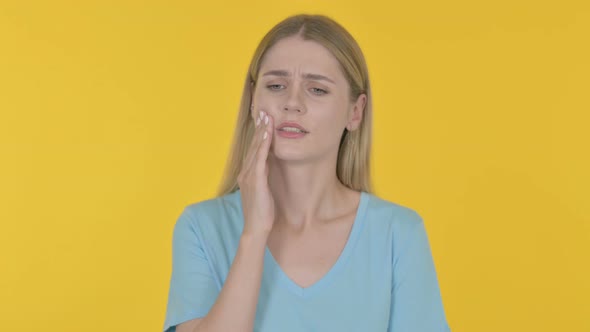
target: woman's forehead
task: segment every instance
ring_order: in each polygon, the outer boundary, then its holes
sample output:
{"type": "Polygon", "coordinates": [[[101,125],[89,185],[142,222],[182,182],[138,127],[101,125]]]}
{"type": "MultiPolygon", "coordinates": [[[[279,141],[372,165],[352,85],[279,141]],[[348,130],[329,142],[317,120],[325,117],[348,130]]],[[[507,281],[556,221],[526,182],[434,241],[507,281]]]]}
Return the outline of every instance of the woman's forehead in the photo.
{"type": "Polygon", "coordinates": [[[266,53],[260,67],[259,76],[263,75],[268,72],[283,73],[277,76],[290,76],[295,75],[299,76],[306,75],[317,75],[329,78],[336,82],[341,74],[338,61],[327,48],[316,42],[299,38],[288,37],[278,42],[269,49],[266,53]]]}

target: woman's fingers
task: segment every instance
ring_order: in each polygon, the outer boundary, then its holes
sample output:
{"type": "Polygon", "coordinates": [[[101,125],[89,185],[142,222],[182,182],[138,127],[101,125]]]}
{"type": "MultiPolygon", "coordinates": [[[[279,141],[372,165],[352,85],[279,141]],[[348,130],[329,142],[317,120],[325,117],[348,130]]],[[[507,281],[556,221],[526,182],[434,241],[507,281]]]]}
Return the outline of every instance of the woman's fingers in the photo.
{"type": "Polygon", "coordinates": [[[259,146],[256,153],[256,163],[255,167],[260,171],[265,171],[266,162],[268,157],[268,153],[270,149],[270,146],[274,137],[274,120],[269,114],[265,119],[265,131],[262,137],[262,141],[259,146]]]}
{"type": "Polygon", "coordinates": [[[267,126],[265,122],[265,112],[260,111],[256,121],[256,129],[246,155],[243,167],[244,170],[249,170],[253,164],[260,146],[264,139],[263,137],[267,126]]]}

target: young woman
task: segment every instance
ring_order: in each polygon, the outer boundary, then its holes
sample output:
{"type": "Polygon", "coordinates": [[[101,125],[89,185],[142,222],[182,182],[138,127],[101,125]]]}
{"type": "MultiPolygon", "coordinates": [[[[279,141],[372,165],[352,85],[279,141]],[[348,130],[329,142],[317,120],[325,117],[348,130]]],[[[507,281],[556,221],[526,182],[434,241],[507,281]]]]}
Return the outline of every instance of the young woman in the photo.
{"type": "Polygon", "coordinates": [[[298,15],[287,18],[269,31],[255,51],[245,83],[232,152],[218,197],[186,206],[174,227],[172,272],[164,331],[193,332],[225,332],[358,331],[421,332],[450,331],[446,320],[432,256],[423,220],[414,210],[372,195],[369,173],[371,138],[371,93],[367,69],[362,52],[353,37],[341,26],[330,18],[319,15],[298,15]]]}

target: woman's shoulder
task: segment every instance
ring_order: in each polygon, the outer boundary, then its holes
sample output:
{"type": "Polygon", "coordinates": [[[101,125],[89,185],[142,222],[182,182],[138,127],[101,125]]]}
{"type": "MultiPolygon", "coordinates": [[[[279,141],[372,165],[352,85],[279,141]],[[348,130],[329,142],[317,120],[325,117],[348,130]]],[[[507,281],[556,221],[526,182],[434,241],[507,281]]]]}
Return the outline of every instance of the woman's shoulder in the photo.
{"type": "Polygon", "coordinates": [[[421,216],[414,208],[395,201],[384,198],[373,193],[366,193],[369,199],[368,210],[368,216],[374,224],[375,222],[387,224],[388,226],[407,227],[411,227],[418,223],[424,222],[421,216]]]}
{"type": "Polygon", "coordinates": [[[367,237],[372,243],[381,240],[387,247],[399,248],[393,251],[399,253],[399,249],[407,244],[407,239],[414,238],[419,235],[424,231],[424,224],[421,215],[413,208],[409,206],[371,194],[369,197],[370,202],[365,225],[368,228],[367,237]]]}
{"type": "Polygon", "coordinates": [[[191,223],[198,223],[200,228],[213,228],[235,226],[236,221],[242,213],[241,208],[241,202],[239,196],[239,191],[234,191],[234,192],[217,197],[209,198],[187,204],[184,208],[182,214],[187,215],[191,223]]]}
{"type": "Polygon", "coordinates": [[[219,210],[234,209],[238,209],[240,201],[239,200],[239,191],[236,191],[220,196],[208,198],[190,203],[185,206],[185,209],[195,214],[199,214],[206,213],[204,214],[219,212],[219,210]]]}

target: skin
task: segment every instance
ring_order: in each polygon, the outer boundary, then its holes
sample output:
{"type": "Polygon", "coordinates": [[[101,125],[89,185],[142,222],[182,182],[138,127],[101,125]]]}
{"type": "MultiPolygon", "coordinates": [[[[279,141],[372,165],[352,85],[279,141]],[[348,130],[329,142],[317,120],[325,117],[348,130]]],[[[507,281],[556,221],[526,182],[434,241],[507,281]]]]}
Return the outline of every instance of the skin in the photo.
{"type": "Polygon", "coordinates": [[[252,117],[258,116],[260,111],[265,111],[277,127],[284,121],[294,121],[303,126],[309,132],[303,139],[290,139],[279,137],[276,131],[273,135],[268,158],[269,187],[274,203],[276,227],[301,232],[312,229],[318,224],[348,213],[359,199],[359,193],[351,190],[340,183],[335,172],[340,138],[344,129],[355,130],[360,124],[367,95],[362,94],[354,101],[350,101],[348,84],[336,58],[320,44],[313,41],[306,41],[297,35],[280,41],[267,51],[262,62],[253,96],[252,109],[252,117]],[[331,81],[302,78],[305,73],[319,74],[328,77],[331,81]],[[289,76],[265,75],[268,71],[285,70],[289,76]]]}

